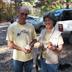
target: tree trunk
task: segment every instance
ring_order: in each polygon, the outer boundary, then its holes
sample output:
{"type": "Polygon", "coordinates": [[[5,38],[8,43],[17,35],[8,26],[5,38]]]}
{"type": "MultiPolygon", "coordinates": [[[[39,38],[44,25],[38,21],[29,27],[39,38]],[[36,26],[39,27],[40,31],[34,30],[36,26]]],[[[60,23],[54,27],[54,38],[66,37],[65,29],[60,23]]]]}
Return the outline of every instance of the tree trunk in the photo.
{"type": "Polygon", "coordinates": [[[67,10],[69,7],[69,3],[68,5],[69,1],[70,0],[66,0],[67,4],[66,2],[66,6],[67,10]]]}
{"type": "Polygon", "coordinates": [[[15,14],[17,11],[17,0],[14,0],[15,4],[15,14]]]}
{"type": "Polygon", "coordinates": [[[0,10],[0,21],[1,19],[1,8],[0,10]]]}

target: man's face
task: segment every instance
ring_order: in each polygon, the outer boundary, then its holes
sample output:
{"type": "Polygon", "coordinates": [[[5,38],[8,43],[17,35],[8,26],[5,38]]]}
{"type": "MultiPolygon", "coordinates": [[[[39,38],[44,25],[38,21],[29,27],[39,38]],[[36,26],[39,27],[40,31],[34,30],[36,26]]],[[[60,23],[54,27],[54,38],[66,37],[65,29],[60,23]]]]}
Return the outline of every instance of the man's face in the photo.
{"type": "Polygon", "coordinates": [[[17,14],[18,18],[18,21],[23,24],[23,22],[24,24],[27,18],[28,12],[29,11],[25,8],[20,8],[20,10],[17,14]]]}

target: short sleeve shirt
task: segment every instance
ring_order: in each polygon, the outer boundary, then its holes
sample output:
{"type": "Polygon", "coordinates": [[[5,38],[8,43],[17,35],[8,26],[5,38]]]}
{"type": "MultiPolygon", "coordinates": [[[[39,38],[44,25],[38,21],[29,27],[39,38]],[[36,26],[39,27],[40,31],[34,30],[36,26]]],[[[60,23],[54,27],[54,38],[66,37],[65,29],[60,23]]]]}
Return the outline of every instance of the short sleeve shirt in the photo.
{"type": "MultiPolygon", "coordinates": [[[[29,42],[33,41],[32,40],[37,38],[35,30],[33,26],[27,23],[23,25],[21,25],[17,22],[15,22],[9,26],[8,29],[6,39],[7,40],[11,41],[16,45],[22,48],[26,47],[24,46],[31,43],[29,42]]],[[[22,62],[28,61],[32,59],[33,59],[33,50],[31,50],[31,52],[26,54],[22,51],[14,49],[13,54],[13,59],[15,60],[24,61],[22,62]]]]}

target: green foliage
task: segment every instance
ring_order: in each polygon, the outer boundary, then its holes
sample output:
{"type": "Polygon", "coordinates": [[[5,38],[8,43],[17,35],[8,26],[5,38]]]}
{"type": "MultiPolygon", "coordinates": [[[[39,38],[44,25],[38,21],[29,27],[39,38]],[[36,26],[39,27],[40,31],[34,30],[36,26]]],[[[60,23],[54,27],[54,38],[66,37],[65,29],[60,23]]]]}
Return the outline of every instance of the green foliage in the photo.
{"type": "Polygon", "coordinates": [[[49,6],[46,1],[45,6],[44,4],[41,8],[42,15],[44,12],[47,12],[49,8],[49,6]]]}
{"type": "Polygon", "coordinates": [[[0,20],[4,20],[2,21],[6,20],[10,21],[12,18],[16,16],[16,15],[15,12],[16,14],[15,10],[11,9],[9,5],[11,4],[6,5],[8,4],[4,3],[2,8],[0,10],[0,20]]]}
{"type": "Polygon", "coordinates": [[[16,16],[15,12],[10,9],[8,9],[8,11],[4,13],[1,14],[2,18],[0,19],[4,20],[8,20],[9,21],[16,16]]]}
{"type": "Polygon", "coordinates": [[[57,1],[55,0],[48,0],[48,2],[45,2],[43,6],[41,6],[41,10],[42,14],[45,12],[49,12],[57,9],[61,9],[64,8],[64,3],[58,3],[50,5],[52,2],[57,1]]]}
{"type": "Polygon", "coordinates": [[[23,0],[25,1],[21,3],[27,3],[27,2],[33,6],[35,5],[36,0],[23,0]]]}
{"type": "Polygon", "coordinates": [[[65,7],[61,4],[63,3],[59,3],[52,6],[52,11],[56,9],[61,9],[65,7]]]}
{"type": "MultiPolygon", "coordinates": [[[[60,3],[62,2],[51,5],[52,2],[59,1],[57,0],[47,0],[47,2],[44,2],[44,0],[38,0],[38,2],[37,3],[40,8],[41,6],[41,12],[40,16],[41,16],[45,13],[43,12],[48,12],[58,9],[64,8],[64,3],[60,3]],[[41,4],[38,4],[39,2],[41,4]]],[[[4,4],[3,9],[4,7],[3,11],[5,8],[7,8],[7,12],[6,9],[4,13],[2,13],[4,12],[0,9],[0,20],[2,19],[6,20],[4,19],[9,20],[10,20],[16,16],[16,10],[15,5],[11,7],[14,9],[10,9],[10,5],[12,4],[8,4],[8,6],[6,3],[2,3],[4,4]]],[[[23,4],[21,5],[24,6],[28,7],[29,10],[32,10],[34,8],[32,7],[36,5],[36,0],[24,0],[24,2],[23,2],[19,5],[23,4]]],[[[69,3],[72,3],[72,0],[69,0],[69,3]]],[[[0,8],[2,7],[2,4],[0,4],[0,8]]],[[[33,15],[37,15],[35,14],[30,14],[33,15]]],[[[60,1],[64,1],[66,0],[62,0],[60,1]]]]}
{"type": "Polygon", "coordinates": [[[22,6],[25,6],[29,8],[29,7],[33,7],[32,6],[29,2],[22,2],[22,6]]]}
{"type": "Polygon", "coordinates": [[[72,0],[70,0],[68,1],[72,3],[72,0]]]}

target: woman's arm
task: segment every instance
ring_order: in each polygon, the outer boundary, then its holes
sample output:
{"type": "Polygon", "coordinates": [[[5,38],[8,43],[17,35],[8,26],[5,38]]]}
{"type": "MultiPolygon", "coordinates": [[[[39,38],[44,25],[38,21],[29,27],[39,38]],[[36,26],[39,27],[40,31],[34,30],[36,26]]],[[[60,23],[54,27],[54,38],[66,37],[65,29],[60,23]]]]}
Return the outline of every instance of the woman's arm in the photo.
{"type": "Polygon", "coordinates": [[[56,52],[61,52],[63,48],[63,45],[62,44],[57,46],[59,47],[56,49],[56,52]]]}
{"type": "Polygon", "coordinates": [[[58,45],[58,47],[52,46],[51,46],[48,44],[47,43],[47,47],[52,50],[58,52],[62,51],[63,47],[62,43],[61,45],[58,45]]]}

